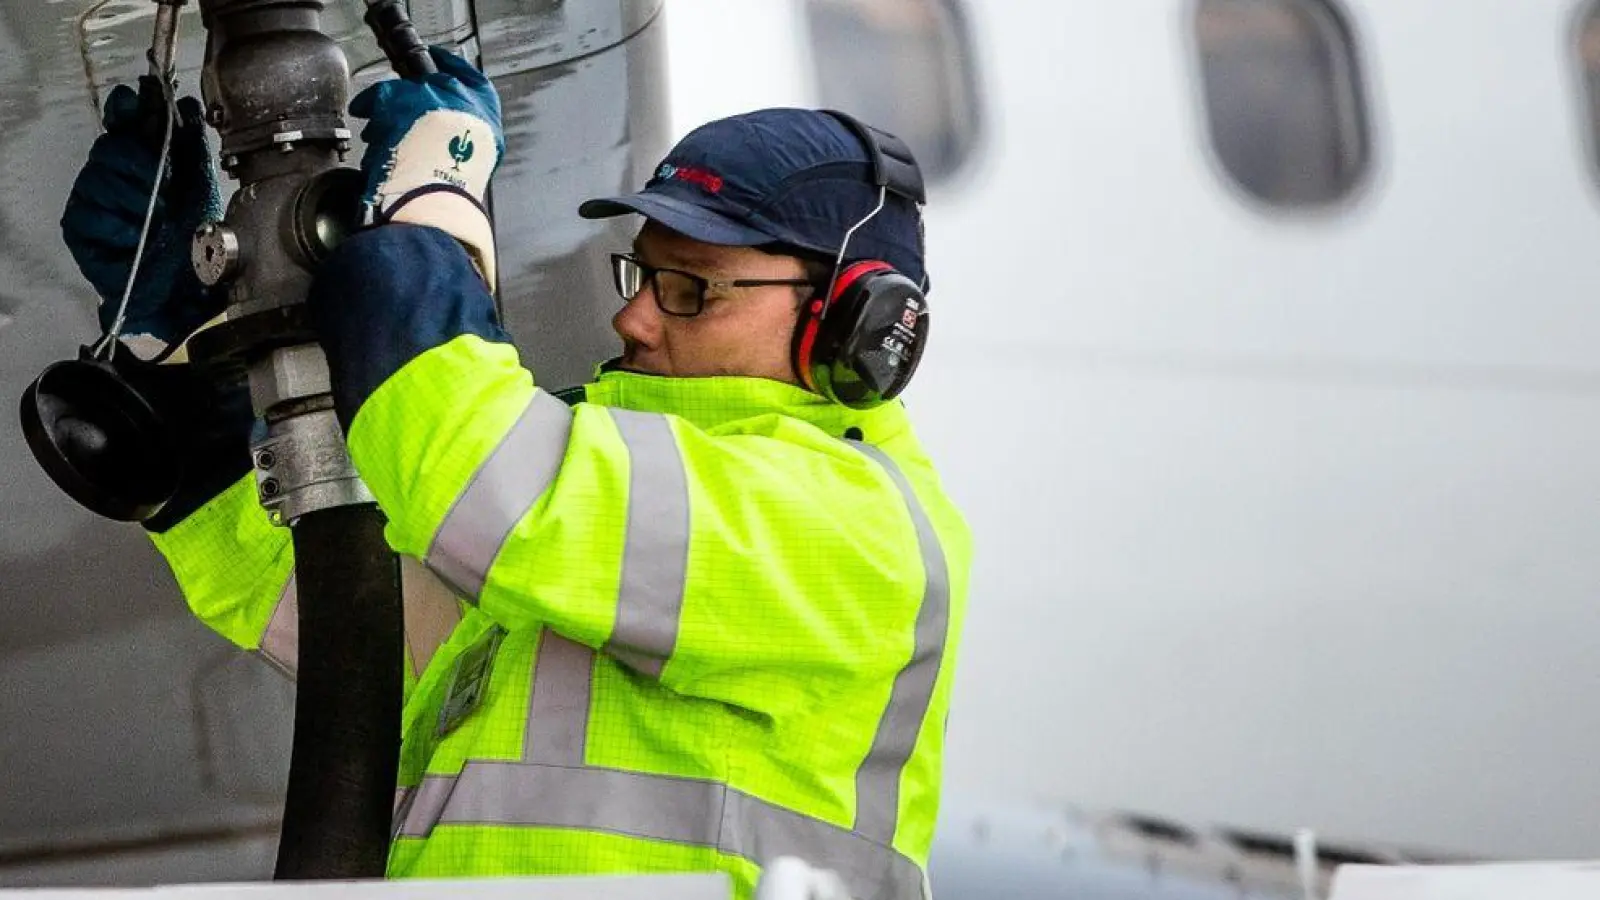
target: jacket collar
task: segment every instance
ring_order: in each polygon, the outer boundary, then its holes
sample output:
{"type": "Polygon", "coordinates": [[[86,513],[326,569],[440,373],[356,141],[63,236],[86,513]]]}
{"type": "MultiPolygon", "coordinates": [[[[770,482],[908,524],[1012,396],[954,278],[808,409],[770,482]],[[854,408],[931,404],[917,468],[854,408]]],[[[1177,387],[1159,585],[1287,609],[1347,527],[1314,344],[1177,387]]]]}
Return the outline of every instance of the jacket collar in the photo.
{"type": "Polygon", "coordinates": [[[851,437],[879,445],[909,429],[904,404],[895,400],[870,410],[854,410],[831,402],[797,386],[769,379],[731,376],[672,378],[602,368],[596,381],[585,386],[585,401],[605,406],[676,415],[702,429],[711,430],[760,416],[779,415],[802,420],[835,437],[851,437]]]}

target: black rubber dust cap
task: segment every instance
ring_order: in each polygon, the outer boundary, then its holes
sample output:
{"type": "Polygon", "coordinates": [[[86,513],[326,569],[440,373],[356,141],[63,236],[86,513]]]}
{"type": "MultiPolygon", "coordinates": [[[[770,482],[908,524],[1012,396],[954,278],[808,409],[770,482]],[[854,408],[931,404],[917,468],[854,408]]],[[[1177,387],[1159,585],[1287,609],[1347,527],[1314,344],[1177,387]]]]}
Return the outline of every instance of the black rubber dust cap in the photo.
{"type": "Polygon", "coordinates": [[[143,521],[156,514],[175,492],[182,473],[180,454],[156,409],[105,361],[80,359],[53,363],[26,389],[21,400],[21,422],[26,442],[43,469],[59,487],[81,505],[102,517],[129,522],[143,521]]]}

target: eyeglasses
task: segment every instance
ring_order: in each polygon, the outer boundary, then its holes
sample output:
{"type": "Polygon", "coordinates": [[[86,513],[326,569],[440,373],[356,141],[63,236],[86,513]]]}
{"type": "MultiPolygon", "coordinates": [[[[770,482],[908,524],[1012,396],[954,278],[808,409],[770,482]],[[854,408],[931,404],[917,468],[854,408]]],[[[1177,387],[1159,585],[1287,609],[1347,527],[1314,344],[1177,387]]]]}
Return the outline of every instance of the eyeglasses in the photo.
{"type": "Polygon", "coordinates": [[[624,301],[631,302],[648,283],[652,287],[656,304],[664,314],[681,317],[694,317],[703,311],[708,290],[724,290],[734,288],[774,286],[813,286],[812,280],[803,278],[785,279],[754,279],[708,280],[692,273],[676,269],[650,266],[631,254],[614,253],[611,258],[615,289],[624,301]]]}

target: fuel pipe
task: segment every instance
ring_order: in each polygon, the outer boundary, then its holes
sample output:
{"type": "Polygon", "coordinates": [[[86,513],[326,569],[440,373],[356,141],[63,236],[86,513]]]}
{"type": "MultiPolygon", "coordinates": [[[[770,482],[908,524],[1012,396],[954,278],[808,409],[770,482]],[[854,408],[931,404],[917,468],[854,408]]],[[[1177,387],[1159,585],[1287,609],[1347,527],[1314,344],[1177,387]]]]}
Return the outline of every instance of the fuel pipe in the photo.
{"type": "MultiPolygon", "coordinates": [[[[247,377],[255,414],[266,422],[266,436],[251,446],[260,501],[275,521],[291,528],[296,562],[299,644],[294,738],[275,877],[281,880],[376,878],[385,875],[398,762],[402,689],[403,621],[398,560],[383,538],[384,517],[354,469],[333,409],[328,368],[303,307],[313,269],[359,221],[363,175],[343,164],[352,137],[343,118],[349,95],[348,63],[336,43],[321,30],[322,0],[198,0],[208,39],[201,89],[209,121],[220,133],[223,168],[240,183],[222,221],[205,224],[194,238],[193,262],[203,282],[228,290],[227,320],[190,340],[190,358],[215,377],[247,377]]],[[[417,53],[428,59],[397,0],[379,0],[366,17],[401,74],[418,75],[417,53]]]]}

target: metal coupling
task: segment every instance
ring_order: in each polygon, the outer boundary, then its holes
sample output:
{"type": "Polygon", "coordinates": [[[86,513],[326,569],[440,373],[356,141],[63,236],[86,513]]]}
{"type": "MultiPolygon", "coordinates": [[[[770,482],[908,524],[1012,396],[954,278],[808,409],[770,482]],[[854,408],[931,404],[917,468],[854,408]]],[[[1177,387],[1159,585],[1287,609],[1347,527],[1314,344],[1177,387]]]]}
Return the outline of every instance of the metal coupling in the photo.
{"type": "Polygon", "coordinates": [[[267,437],[252,447],[259,500],[275,525],[290,525],[307,513],[336,507],[375,502],[375,498],[358,475],[346,449],[345,437],[332,408],[293,416],[269,424],[267,437]]]}
{"type": "Polygon", "coordinates": [[[359,477],[348,455],[345,436],[333,409],[329,371],[321,349],[313,343],[275,349],[248,370],[252,404],[267,419],[267,436],[252,447],[259,500],[275,524],[289,525],[305,513],[334,507],[374,502],[374,498],[359,477]]]}
{"type": "MultiPolygon", "coordinates": [[[[348,63],[336,40],[323,31],[321,14],[327,0],[200,0],[202,18],[208,30],[207,60],[201,87],[212,122],[219,128],[222,158],[237,158],[246,163],[259,151],[272,151],[271,156],[288,154],[305,145],[332,145],[349,140],[350,134],[343,117],[348,101],[348,63]]],[[[259,175],[245,172],[239,179],[246,184],[256,181],[259,175]]]]}
{"type": "Polygon", "coordinates": [[[302,408],[319,399],[324,401],[321,405],[330,405],[331,379],[324,355],[318,345],[307,343],[275,349],[249,369],[249,381],[253,408],[269,418],[291,406],[302,408]]]}

